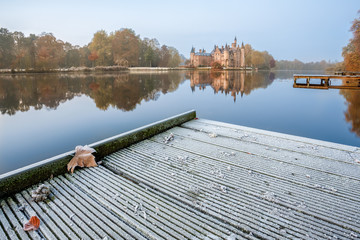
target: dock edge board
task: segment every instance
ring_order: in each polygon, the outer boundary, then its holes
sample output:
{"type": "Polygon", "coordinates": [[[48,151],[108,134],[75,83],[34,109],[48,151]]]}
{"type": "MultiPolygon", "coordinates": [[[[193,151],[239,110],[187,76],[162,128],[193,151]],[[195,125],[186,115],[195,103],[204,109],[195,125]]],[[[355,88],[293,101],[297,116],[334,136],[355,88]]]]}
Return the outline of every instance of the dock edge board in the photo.
{"type": "MultiPolygon", "coordinates": [[[[71,160],[75,153],[75,151],[70,151],[41,161],[9,172],[4,174],[0,175],[0,199],[20,191],[32,185],[53,177],[63,174],[67,172],[67,163],[71,160]]],[[[96,150],[95,157],[97,161],[108,155],[121,149],[165,131],[175,126],[181,125],[183,123],[191,120],[196,117],[196,110],[190,110],[190,111],[179,114],[144,126],[91,144],[88,145],[96,150]]]]}

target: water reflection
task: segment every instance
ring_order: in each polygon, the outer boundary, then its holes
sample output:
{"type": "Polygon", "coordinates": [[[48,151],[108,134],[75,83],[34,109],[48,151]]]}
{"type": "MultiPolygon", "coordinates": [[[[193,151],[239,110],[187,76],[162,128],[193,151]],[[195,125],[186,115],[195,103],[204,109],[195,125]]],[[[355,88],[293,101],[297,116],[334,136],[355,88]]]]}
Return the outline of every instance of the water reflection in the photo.
{"type": "MultiPolygon", "coordinates": [[[[32,108],[39,110],[44,108],[49,109],[56,109],[60,104],[70,100],[77,96],[85,95],[93,99],[97,107],[102,110],[107,110],[110,106],[125,111],[132,111],[143,101],[156,101],[160,95],[176,91],[181,83],[190,78],[190,87],[192,91],[203,91],[208,87],[212,88],[215,94],[220,94],[231,95],[235,103],[238,97],[245,95],[249,95],[253,90],[261,88],[266,88],[274,82],[275,74],[270,72],[255,72],[227,71],[212,72],[208,71],[173,71],[175,72],[138,74],[130,73],[104,74],[43,74],[21,75],[4,75],[0,76],[0,110],[2,115],[14,115],[17,111],[25,112],[32,108]]],[[[360,90],[340,90],[339,92],[346,100],[347,109],[344,114],[347,122],[351,124],[351,131],[360,136],[360,90]]],[[[292,84],[292,75],[285,72],[277,72],[276,79],[288,79],[290,87],[292,84]]]]}
{"type": "Polygon", "coordinates": [[[344,112],[346,121],[351,124],[352,128],[351,129],[352,132],[356,133],[356,135],[360,137],[360,90],[347,90],[343,89],[339,91],[341,95],[343,95],[346,101],[347,106],[347,110],[345,113],[344,112]]]}
{"type": "Polygon", "coordinates": [[[260,72],[252,73],[254,72],[232,71],[195,71],[189,73],[190,82],[190,86],[193,92],[197,88],[200,90],[204,90],[207,86],[211,86],[214,90],[214,93],[231,94],[235,102],[238,95],[242,96],[250,94],[252,90],[259,88],[265,88],[271,84],[274,80],[275,74],[271,72],[260,72]]]}
{"type": "Polygon", "coordinates": [[[185,80],[185,72],[172,72],[164,74],[131,74],[127,73],[115,74],[88,75],[84,74],[69,74],[65,75],[53,74],[25,75],[1,76],[0,83],[0,109],[2,114],[14,115],[18,111],[27,111],[32,107],[37,110],[44,108],[55,109],[63,102],[70,100],[76,96],[84,95],[89,96],[95,101],[96,105],[99,109],[106,110],[111,106],[124,111],[132,111],[142,101],[157,100],[161,92],[165,94],[176,90],[181,82],[185,80]]]}

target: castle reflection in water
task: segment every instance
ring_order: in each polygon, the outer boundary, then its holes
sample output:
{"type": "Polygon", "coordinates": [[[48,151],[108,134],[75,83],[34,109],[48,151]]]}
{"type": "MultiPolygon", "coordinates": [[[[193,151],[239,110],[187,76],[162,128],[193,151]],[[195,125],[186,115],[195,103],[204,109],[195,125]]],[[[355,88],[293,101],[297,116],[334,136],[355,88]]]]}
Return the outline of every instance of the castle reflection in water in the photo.
{"type": "Polygon", "coordinates": [[[268,72],[263,72],[259,73],[255,72],[235,71],[194,71],[189,73],[187,77],[190,79],[190,86],[193,92],[198,88],[200,90],[204,90],[207,86],[211,86],[214,90],[214,93],[230,94],[234,99],[234,103],[238,95],[242,96],[250,94],[252,90],[259,88],[265,88],[272,83],[275,77],[274,73],[268,72]]]}

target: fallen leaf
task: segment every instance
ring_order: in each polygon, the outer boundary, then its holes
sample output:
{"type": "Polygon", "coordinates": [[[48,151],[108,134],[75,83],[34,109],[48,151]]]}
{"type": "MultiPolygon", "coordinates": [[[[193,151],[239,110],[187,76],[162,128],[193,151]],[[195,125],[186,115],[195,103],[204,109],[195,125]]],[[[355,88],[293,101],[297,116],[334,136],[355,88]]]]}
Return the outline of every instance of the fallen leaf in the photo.
{"type": "Polygon", "coordinates": [[[23,228],[25,232],[26,231],[37,230],[39,228],[40,224],[40,219],[36,216],[32,216],[29,221],[30,222],[25,223],[23,228]]]}
{"type": "Polygon", "coordinates": [[[98,166],[95,160],[95,157],[91,154],[94,152],[96,152],[95,149],[91,148],[86,145],[84,146],[76,146],[75,151],[75,155],[70,161],[67,165],[67,170],[73,172],[76,166],[83,167],[94,167],[98,166]]]}

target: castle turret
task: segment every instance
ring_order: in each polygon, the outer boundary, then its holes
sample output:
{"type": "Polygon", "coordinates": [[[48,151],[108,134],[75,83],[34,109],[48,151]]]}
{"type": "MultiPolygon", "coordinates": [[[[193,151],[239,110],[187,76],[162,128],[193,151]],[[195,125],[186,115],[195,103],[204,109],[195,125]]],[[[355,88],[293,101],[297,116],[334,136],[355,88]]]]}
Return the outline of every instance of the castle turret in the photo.
{"type": "Polygon", "coordinates": [[[237,43],[237,39],[235,35],[234,43],[232,43],[232,48],[236,48],[237,43]]]}
{"type": "Polygon", "coordinates": [[[194,64],[195,56],[195,49],[193,46],[190,53],[190,65],[192,66],[196,65],[194,64]]]}
{"type": "Polygon", "coordinates": [[[245,49],[243,41],[242,44],[240,51],[240,66],[243,68],[245,68],[246,64],[245,63],[245,49]]]}
{"type": "Polygon", "coordinates": [[[224,51],[224,56],[223,54],[224,58],[224,66],[227,67],[229,66],[230,57],[229,50],[229,46],[226,44],[224,51]]]}

